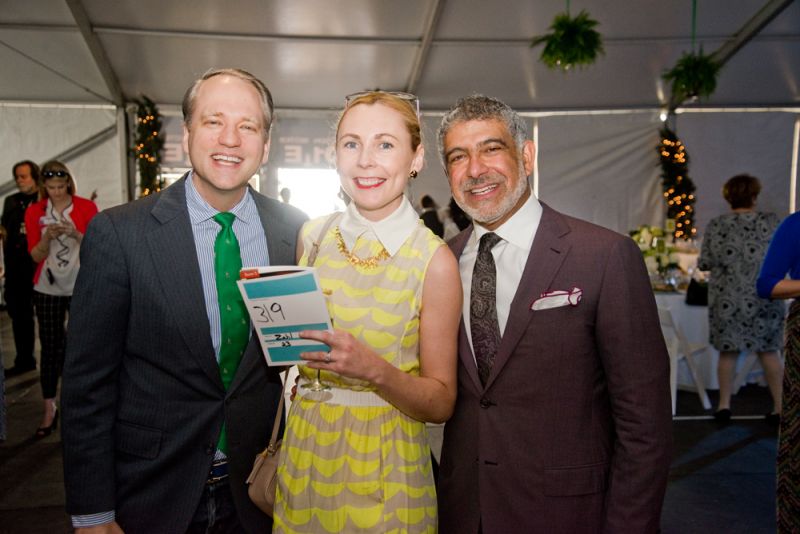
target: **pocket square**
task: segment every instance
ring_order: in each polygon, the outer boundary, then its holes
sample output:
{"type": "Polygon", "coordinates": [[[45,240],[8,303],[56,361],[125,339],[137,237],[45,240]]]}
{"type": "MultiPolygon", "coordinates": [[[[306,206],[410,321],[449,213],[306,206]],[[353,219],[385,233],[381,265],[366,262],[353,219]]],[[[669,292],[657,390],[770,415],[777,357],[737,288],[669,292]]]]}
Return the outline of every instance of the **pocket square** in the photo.
{"type": "Polygon", "coordinates": [[[582,297],[582,289],[575,287],[569,290],[557,290],[542,293],[538,299],[534,300],[530,309],[535,311],[549,309],[568,305],[573,306],[577,306],[582,297]]]}

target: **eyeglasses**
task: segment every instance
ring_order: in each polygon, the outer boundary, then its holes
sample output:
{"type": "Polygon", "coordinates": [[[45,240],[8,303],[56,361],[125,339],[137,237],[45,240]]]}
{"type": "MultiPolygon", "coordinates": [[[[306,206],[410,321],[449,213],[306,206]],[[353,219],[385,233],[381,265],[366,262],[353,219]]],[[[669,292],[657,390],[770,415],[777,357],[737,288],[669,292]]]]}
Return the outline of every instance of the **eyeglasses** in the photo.
{"type": "Polygon", "coordinates": [[[47,178],[58,177],[62,178],[70,176],[68,172],[61,170],[51,171],[47,170],[49,171],[43,171],[41,174],[43,178],[47,178]]]}
{"type": "Polygon", "coordinates": [[[387,94],[408,102],[415,108],[418,119],[420,118],[420,106],[419,99],[416,95],[406,92],[373,90],[375,91],[363,91],[350,94],[345,97],[345,108],[349,107],[352,101],[364,96],[377,93],[387,94]]]}

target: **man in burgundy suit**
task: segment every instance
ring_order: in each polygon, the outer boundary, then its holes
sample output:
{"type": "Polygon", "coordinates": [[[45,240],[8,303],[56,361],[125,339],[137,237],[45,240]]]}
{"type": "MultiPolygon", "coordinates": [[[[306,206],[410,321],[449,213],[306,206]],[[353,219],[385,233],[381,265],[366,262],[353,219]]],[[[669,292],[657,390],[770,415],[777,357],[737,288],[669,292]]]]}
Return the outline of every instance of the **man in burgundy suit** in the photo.
{"type": "Polygon", "coordinates": [[[505,104],[479,94],[460,100],[444,118],[438,133],[439,146],[454,198],[475,222],[449,243],[459,259],[464,291],[464,310],[459,342],[458,401],[445,430],[439,477],[440,532],[447,534],[657,532],[671,456],[671,413],[668,357],[659,325],[656,306],[640,253],[632,239],[555,211],[533,197],[527,178],[533,169],[535,148],[520,117],[505,104]]]}

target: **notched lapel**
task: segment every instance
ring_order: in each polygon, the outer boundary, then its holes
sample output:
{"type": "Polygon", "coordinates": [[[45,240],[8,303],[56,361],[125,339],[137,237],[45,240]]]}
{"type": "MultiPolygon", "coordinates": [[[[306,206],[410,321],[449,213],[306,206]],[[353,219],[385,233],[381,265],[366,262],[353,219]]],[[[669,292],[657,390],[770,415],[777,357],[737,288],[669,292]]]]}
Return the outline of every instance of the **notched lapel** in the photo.
{"type": "Polygon", "coordinates": [[[182,338],[202,369],[222,389],[223,387],[211,340],[210,330],[202,287],[202,282],[183,186],[183,180],[164,190],[153,209],[152,214],[161,224],[148,235],[147,240],[152,260],[165,299],[173,308],[175,321],[182,338]]]}
{"type": "Polygon", "coordinates": [[[570,250],[570,245],[563,238],[571,230],[561,215],[542,203],[543,214],[516,293],[510,307],[508,319],[490,376],[485,387],[490,387],[495,378],[502,369],[519,341],[534,313],[530,308],[532,302],[547,290],[561,267],[570,250]]]}

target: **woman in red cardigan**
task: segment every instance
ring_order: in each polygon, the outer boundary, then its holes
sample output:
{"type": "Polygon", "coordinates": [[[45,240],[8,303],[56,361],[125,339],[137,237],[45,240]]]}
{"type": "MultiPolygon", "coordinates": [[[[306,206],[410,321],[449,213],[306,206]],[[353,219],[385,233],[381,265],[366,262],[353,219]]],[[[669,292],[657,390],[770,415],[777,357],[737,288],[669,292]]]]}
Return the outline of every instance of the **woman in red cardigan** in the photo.
{"type": "Polygon", "coordinates": [[[41,349],[40,378],[44,404],[44,412],[41,424],[35,435],[36,439],[46,437],[57,427],[58,415],[55,399],[59,379],[64,361],[66,329],[66,317],[79,267],[79,248],[90,219],[99,211],[92,201],[75,195],[75,185],[70,172],[63,163],[53,160],[44,164],[41,170],[39,188],[39,201],[30,205],[25,212],[25,223],[29,251],[34,261],[38,264],[34,276],[34,304],[39,327],[41,349]]]}

